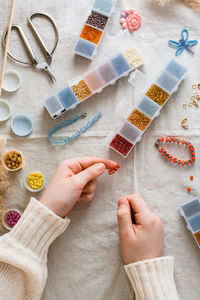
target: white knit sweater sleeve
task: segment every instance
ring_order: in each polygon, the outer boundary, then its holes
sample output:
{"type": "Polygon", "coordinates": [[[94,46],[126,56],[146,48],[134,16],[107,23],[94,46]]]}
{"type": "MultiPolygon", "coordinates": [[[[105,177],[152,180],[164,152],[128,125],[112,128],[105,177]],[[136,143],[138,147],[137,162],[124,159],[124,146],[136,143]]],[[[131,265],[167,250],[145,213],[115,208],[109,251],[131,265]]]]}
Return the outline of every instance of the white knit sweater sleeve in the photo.
{"type": "Polygon", "coordinates": [[[135,293],[136,300],[177,300],[179,299],[176,288],[174,280],[174,257],[160,257],[162,258],[157,258],[143,261],[127,265],[124,267],[128,277],[129,278],[135,293]]]}
{"type": "Polygon", "coordinates": [[[36,300],[40,299],[47,279],[47,255],[48,249],[51,244],[67,227],[69,223],[69,219],[63,219],[57,216],[35,199],[31,198],[30,202],[16,226],[7,234],[3,235],[0,239],[0,299],[7,300],[36,300]]]}

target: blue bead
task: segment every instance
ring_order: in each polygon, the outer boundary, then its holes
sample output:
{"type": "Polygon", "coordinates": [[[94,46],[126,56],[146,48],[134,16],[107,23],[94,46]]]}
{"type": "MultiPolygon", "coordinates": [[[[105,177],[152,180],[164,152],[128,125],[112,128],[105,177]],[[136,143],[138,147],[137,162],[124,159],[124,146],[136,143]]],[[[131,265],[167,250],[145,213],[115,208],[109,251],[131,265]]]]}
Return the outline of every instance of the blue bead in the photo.
{"type": "Polygon", "coordinates": [[[71,108],[69,107],[74,106],[79,103],[78,102],[78,101],[75,95],[71,89],[71,88],[68,87],[64,89],[59,92],[58,95],[61,101],[61,102],[66,109],[71,108]]]}
{"type": "Polygon", "coordinates": [[[80,38],[79,38],[74,50],[75,53],[85,56],[88,58],[92,58],[94,51],[96,47],[96,45],[95,44],[80,38]]]}
{"type": "Polygon", "coordinates": [[[200,230],[200,215],[196,215],[198,216],[192,218],[188,220],[189,223],[192,228],[193,231],[195,232],[200,230]]]}
{"type": "Polygon", "coordinates": [[[168,72],[169,72],[173,75],[180,80],[181,80],[187,71],[185,67],[184,67],[179,63],[175,60],[173,60],[175,59],[171,60],[169,64],[168,64],[166,68],[168,72]]]}
{"type": "Polygon", "coordinates": [[[119,76],[131,70],[130,66],[128,65],[122,54],[120,54],[116,56],[110,61],[114,69],[119,76]]]}
{"type": "Polygon", "coordinates": [[[193,201],[185,204],[181,207],[186,217],[187,218],[191,217],[197,213],[198,212],[200,212],[200,204],[199,199],[194,199],[193,201]]]}
{"type": "Polygon", "coordinates": [[[159,86],[169,93],[172,93],[176,87],[177,87],[179,82],[168,73],[169,72],[163,71],[162,73],[157,80],[156,83],[158,83],[159,86]]]}
{"type": "Polygon", "coordinates": [[[110,15],[112,11],[112,9],[115,3],[115,0],[96,0],[93,5],[92,10],[93,10],[100,13],[107,15],[105,16],[110,16],[110,15]]]}
{"type": "Polygon", "coordinates": [[[160,109],[159,105],[158,105],[154,102],[148,98],[146,96],[139,104],[138,106],[139,110],[145,114],[149,117],[151,118],[155,116],[156,112],[160,109]]]}

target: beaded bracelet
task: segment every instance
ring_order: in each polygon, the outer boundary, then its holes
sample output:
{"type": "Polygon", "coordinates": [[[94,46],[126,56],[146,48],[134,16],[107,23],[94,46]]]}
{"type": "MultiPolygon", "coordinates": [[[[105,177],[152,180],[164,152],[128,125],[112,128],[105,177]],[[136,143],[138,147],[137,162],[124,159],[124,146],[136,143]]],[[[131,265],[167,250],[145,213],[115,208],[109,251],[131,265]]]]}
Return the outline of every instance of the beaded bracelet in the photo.
{"type": "Polygon", "coordinates": [[[158,138],[155,144],[155,145],[158,149],[158,150],[164,158],[178,165],[183,166],[191,166],[195,161],[195,149],[191,142],[183,140],[182,140],[179,138],[165,137],[167,138],[161,137],[159,138],[158,138]],[[173,157],[170,153],[167,153],[167,149],[166,151],[163,147],[160,147],[160,143],[173,143],[189,147],[190,152],[191,150],[191,155],[192,155],[191,159],[186,161],[178,159],[177,157],[173,157]]]}
{"type": "Polygon", "coordinates": [[[53,133],[54,133],[58,130],[73,123],[77,121],[81,118],[85,118],[87,114],[85,113],[83,114],[78,114],[73,117],[70,119],[56,125],[52,128],[49,130],[48,137],[50,142],[55,145],[64,145],[71,141],[76,139],[77,138],[85,132],[102,117],[102,114],[100,113],[97,114],[94,118],[89,121],[74,134],[70,137],[66,138],[65,140],[61,140],[59,141],[52,138],[53,133]]]}

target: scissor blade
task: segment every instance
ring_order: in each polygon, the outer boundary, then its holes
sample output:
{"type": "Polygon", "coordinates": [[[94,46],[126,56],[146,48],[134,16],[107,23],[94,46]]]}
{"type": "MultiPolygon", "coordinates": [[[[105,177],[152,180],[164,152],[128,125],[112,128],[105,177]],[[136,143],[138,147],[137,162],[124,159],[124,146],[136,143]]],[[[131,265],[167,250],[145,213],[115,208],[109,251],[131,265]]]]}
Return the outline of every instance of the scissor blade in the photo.
{"type": "Polygon", "coordinates": [[[36,65],[36,69],[45,71],[45,72],[48,76],[52,83],[54,83],[55,80],[56,82],[56,79],[54,75],[53,75],[49,66],[47,63],[48,62],[43,62],[41,63],[36,65]]]}
{"type": "Polygon", "coordinates": [[[51,81],[52,83],[56,82],[56,79],[54,75],[50,72],[48,71],[50,70],[42,69],[44,72],[45,70],[45,72],[51,81]]]}

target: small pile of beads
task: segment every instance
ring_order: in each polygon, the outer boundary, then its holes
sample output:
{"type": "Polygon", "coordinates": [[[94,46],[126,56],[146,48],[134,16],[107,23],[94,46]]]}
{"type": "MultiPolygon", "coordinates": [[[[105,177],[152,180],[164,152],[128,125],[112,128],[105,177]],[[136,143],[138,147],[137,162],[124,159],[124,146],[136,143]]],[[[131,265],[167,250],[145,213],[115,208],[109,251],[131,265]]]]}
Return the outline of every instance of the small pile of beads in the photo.
{"type": "Polygon", "coordinates": [[[33,172],[29,174],[27,180],[29,187],[34,190],[38,190],[43,186],[44,180],[42,174],[38,172],[33,172]]]}
{"type": "Polygon", "coordinates": [[[166,137],[162,137],[158,138],[155,144],[156,147],[158,147],[158,151],[160,152],[163,157],[171,162],[180,166],[191,166],[195,161],[195,149],[193,145],[189,141],[181,140],[180,138],[166,137]],[[192,158],[186,161],[176,158],[178,157],[174,157],[169,153],[167,153],[167,149],[166,151],[163,147],[160,147],[160,143],[173,143],[189,147],[189,149],[191,152],[192,158]]]}
{"type": "Polygon", "coordinates": [[[4,221],[3,219],[4,223],[3,221],[5,227],[10,230],[11,229],[15,226],[21,217],[21,213],[20,215],[19,211],[15,210],[9,210],[9,212],[8,210],[4,216],[4,221]]]}
{"type": "Polygon", "coordinates": [[[198,101],[200,101],[200,96],[199,91],[197,91],[197,89],[200,90],[200,83],[198,84],[194,84],[192,85],[192,89],[195,90],[193,95],[191,97],[191,101],[187,103],[185,103],[181,106],[183,106],[183,108],[187,108],[187,106],[191,107],[194,106],[198,108],[199,108],[199,104],[198,101]]]}
{"type": "Polygon", "coordinates": [[[19,152],[15,151],[10,151],[7,155],[5,159],[5,162],[8,169],[14,170],[19,169],[22,164],[22,156],[19,152]]]}
{"type": "Polygon", "coordinates": [[[138,30],[141,25],[141,16],[133,9],[125,9],[123,13],[121,15],[120,22],[123,29],[127,29],[131,32],[138,30]]]}

